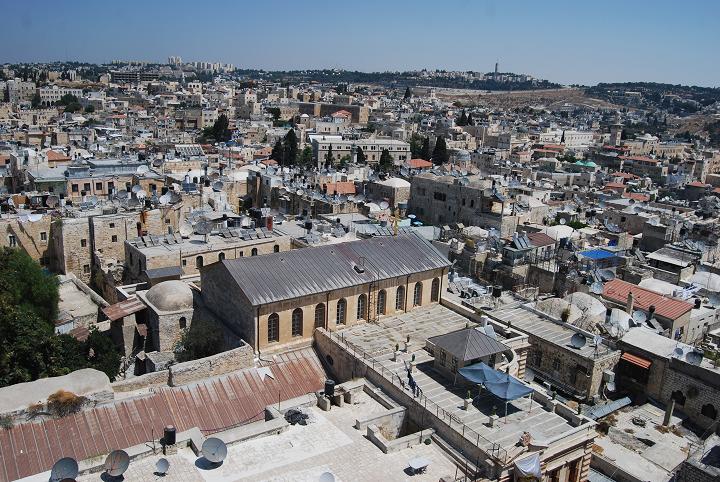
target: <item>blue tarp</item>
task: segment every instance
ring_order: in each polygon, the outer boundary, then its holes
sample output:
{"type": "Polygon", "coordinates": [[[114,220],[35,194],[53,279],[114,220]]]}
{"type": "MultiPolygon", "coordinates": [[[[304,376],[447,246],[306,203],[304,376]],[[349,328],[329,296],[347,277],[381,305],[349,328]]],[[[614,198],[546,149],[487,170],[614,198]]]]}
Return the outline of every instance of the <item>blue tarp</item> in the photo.
{"type": "Polygon", "coordinates": [[[497,397],[507,401],[514,400],[528,395],[534,391],[534,390],[517,379],[507,374],[505,380],[493,381],[487,381],[484,385],[491,393],[497,397]]]}
{"type": "Polygon", "coordinates": [[[578,254],[583,257],[595,260],[607,259],[615,256],[615,254],[611,252],[600,249],[593,249],[595,250],[590,250],[579,253],[578,254]]]}
{"type": "Polygon", "coordinates": [[[483,362],[480,362],[470,366],[461,368],[457,371],[465,378],[471,382],[479,384],[484,384],[489,381],[500,381],[505,379],[507,375],[494,369],[483,362]]]}

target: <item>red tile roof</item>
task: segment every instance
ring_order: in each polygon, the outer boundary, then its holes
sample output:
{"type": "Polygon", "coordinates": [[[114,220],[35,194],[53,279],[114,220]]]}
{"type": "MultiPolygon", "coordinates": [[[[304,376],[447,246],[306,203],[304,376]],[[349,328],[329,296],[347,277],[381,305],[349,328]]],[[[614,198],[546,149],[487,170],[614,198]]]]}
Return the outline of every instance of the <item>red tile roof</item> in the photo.
{"type": "Polygon", "coordinates": [[[534,233],[528,233],[527,236],[530,240],[533,246],[538,247],[542,247],[556,244],[555,240],[546,234],[541,232],[536,232],[534,233]]]}
{"type": "Polygon", "coordinates": [[[658,315],[671,320],[675,320],[693,308],[693,304],[665,296],[659,293],[643,288],[631,283],[618,279],[614,279],[604,285],[602,297],[622,305],[627,303],[628,294],[632,292],[635,298],[634,305],[636,308],[647,310],[651,305],[655,305],[655,311],[658,315]]]}
{"type": "Polygon", "coordinates": [[[48,162],[56,162],[71,161],[70,157],[63,153],[52,150],[48,150],[46,154],[48,162]]]}
{"type": "Polygon", "coordinates": [[[646,202],[650,200],[650,197],[647,195],[639,193],[626,192],[622,194],[622,197],[631,199],[642,202],[646,202]]]}
{"type": "Polygon", "coordinates": [[[423,159],[417,158],[415,159],[411,159],[405,163],[411,168],[416,169],[430,168],[433,166],[432,162],[423,159]]]}
{"type": "Polygon", "coordinates": [[[95,407],[63,418],[17,424],[13,428],[0,431],[0,482],[14,480],[49,470],[56,461],[65,456],[81,460],[161,438],[165,425],[174,425],[179,433],[196,426],[206,435],[244,424],[264,419],[264,408],[280,399],[287,400],[318,390],[323,386],[326,375],[313,349],[304,349],[278,356],[278,362],[270,365],[273,377],[267,376],[263,379],[254,367],[186,386],[157,389],[152,395],[127,399],[95,407]]]}
{"type": "Polygon", "coordinates": [[[322,185],[327,187],[327,194],[331,195],[336,192],[340,195],[343,194],[356,194],[356,187],[353,181],[347,181],[346,182],[326,183],[322,185]]]}
{"type": "Polygon", "coordinates": [[[621,172],[618,171],[611,174],[610,173],[610,177],[620,177],[624,179],[636,179],[640,177],[636,175],[631,173],[621,172]]]}
{"type": "Polygon", "coordinates": [[[619,158],[623,160],[640,161],[655,164],[659,164],[660,160],[651,158],[646,156],[618,156],[619,158]]]}

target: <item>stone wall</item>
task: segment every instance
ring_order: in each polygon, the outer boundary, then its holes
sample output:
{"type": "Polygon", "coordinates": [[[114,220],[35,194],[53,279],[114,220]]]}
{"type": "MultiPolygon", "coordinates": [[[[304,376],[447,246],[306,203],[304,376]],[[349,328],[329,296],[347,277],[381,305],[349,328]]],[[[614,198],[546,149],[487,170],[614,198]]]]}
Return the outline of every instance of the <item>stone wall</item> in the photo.
{"type": "Polygon", "coordinates": [[[30,257],[39,262],[44,266],[49,264],[50,258],[52,255],[52,245],[50,242],[51,225],[52,221],[50,215],[42,215],[41,219],[36,222],[20,222],[19,218],[6,218],[0,219],[0,247],[18,247],[27,253],[30,257]],[[14,237],[14,245],[11,244],[11,236],[14,237]]]}
{"type": "MultiPolygon", "coordinates": [[[[717,421],[701,414],[704,405],[711,405],[720,416],[720,373],[715,372],[699,366],[691,365],[681,360],[671,359],[663,380],[660,396],[662,403],[668,403],[673,397],[673,393],[680,392],[685,399],[684,405],[677,401],[675,407],[684,413],[694,422],[704,428],[708,428],[717,421]]],[[[715,428],[716,433],[720,429],[716,423],[715,428]]]]}
{"type": "Polygon", "coordinates": [[[151,387],[164,386],[180,386],[211,377],[254,366],[254,354],[250,345],[244,344],[243,346],[208,357],[172,365],[168,369],[114,382],[111,388],[116,392],[127,392],[151,387]]]}

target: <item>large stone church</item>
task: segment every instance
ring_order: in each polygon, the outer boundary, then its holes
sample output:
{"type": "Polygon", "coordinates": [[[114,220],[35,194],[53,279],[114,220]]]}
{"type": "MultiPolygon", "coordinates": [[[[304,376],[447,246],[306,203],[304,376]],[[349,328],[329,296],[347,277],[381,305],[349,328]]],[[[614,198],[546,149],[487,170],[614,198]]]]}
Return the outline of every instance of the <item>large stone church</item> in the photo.
{"type": "Polygon", "coordinates": [[[202,296],[205,304],[232,334],[245,340],[258,352],[272,352],[291,345],[311,341],[314,328],[321,327],[330,330],[375,320],[379,317],[409,311],[416,307],[439,302],[446,285],[450,263],[432,244],[415,234],[404,234],[394,237],[382,237],[266,255],[225,260],[201,268],[202,296]]]}

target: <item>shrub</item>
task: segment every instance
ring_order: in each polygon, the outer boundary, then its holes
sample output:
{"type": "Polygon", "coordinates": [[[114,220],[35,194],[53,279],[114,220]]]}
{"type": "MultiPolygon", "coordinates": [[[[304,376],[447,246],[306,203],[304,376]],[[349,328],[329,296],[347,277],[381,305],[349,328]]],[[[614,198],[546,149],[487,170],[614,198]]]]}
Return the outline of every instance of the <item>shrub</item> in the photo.
{"type": "Polygon", "coordinates": [[[59,390],[49,396],[47,406],[50,413],[58,417],[63,417],[77,412],[82,408],[83,404],[87,401],[86,397],[79,396],[69,391],[59,390]]]}

